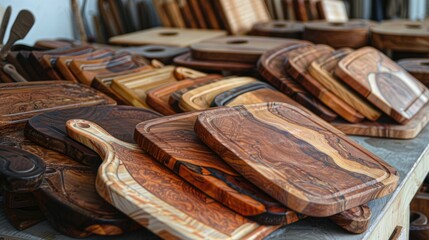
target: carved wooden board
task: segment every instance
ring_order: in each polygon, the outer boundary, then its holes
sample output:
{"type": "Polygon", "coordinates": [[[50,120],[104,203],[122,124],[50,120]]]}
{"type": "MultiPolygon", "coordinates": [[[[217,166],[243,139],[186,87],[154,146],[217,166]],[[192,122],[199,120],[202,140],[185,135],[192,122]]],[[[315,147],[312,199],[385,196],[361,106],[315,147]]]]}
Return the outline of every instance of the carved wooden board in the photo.
{"type": "Polygon", "coordinates": [[[163,238],[180,239],[197,239],[201,238],[206,239],[212,238],[225,239],[230,238],[234,239],[245,238],[262,238],[275,230],[279,226],[261,226],[224,207],[187,183],[168,169],[162,166],[136,145],[123,142],[114,138],[98,126],[90,122],[81,120],[68,121],[67,127],[69,135],[74,139],[90,147],[104,157],[104,162],[100,167],[96,185],[99,194],[113,205],[156,234],[163,238]]]}
{"type": "Polygon", "coordinates": [[[224,106],[225,105],[232,100],[237,97],[248,92],[255,91],[259,89],[269,89],[274,90],[274,88],[267,84],[263,82],[254,82],[243,85],[218,94],[213,100],[210,105],[210,107],[224,106]]]}
{"type": "Polygon", "coordinates": [[[222,37],[204,41],[191,45],[191,52],[194,59],[205,60],[237,62],[256,63],[261,55],[266,51],[280,46],[285,44],[296,43],[300,43],[300,40],[274,38],[253,36],[230,36],[226,37],[222,37]]]}
{"type": "Polygon", "coordinates": [[[290,105],[278,103],[263,103],[218,109],[201,113],[195,125],[195,130],[200,139],[223,158],[226,162],[250,181],[287,206],[298,212],[312,216],[329,216],[384,196],[394,191],[400,174],[396,170],[380,159],[349,139],[342,133],[327,123],[311,117],[308,113],[290,105]]]}
{"type": "Polygon", "coordinates": [[[263,0],[256,0],[252,1],[242,0],[215,0],[217,5],[224,22],[229,32],[234,35],[246,34],[252,27],[255,23],[259,22],[270,21],[270,16],[268,10],[263,0]]]}
{"type": "Polygon", "coordinates": [[[337,65],[340,60],[353,51],[350,49],[340,49],[328,55],[323,56],[312,62],[310,66],[308,67],[308,71],[311,75],[314,78],[322,85],[342,100],[347,103],[368,119],[372,121],[376,121],[381,115],[381,112],[360,96],[357,94],[340,80],[334,76],[334,72],[337,65]]]}
{"type": "Polygon", "coordinates": [[[151,155],[157,160],[172,170],[192,185],[221,203],[240,214],[260,223],[269,225],[288,224],[299,220],[303,216],[292,211],[286,208],[257,188],[241,176],[199,140],[193,130],[195,122],[200,112],[194,112],[175,116],[162,118],[154,121],[147,121],[136,126],[136,140],[140,147],[151,155]]]}
{"type": "Polygon", "coordinates": [[[429,59],[403,59],[399,61],[398,60],[398,64],[408,72],[422,83],[427,87],[429,87],[429,59]]]}
{"type": "Polygon", "coordinates": [[[284,64],[288,57],[289,52],[301,47],[311,45],[305,42],[300,44],[288,44],[268,51],[262,55],[258,63],[258,71],[270,84],[274,86],[282,92],[286,94],[321,118],[327,121],[333,121],[337,116],[333,111],[328,108],[315,97],[309,93],[304,89],[287,74],[284,68],[284,64]]]}
{"type": "Polygon", "coordinates": [[[169,99],[171,94],[181,89],[190,87],[198,84],[205,83],[212,80],[222,78],[222,75],[209,75],[204,77],[193,79],[184,80],[163,85],[157,88],[151,90],[147,92],[146,103],[155,110],[159,112],[164,115],[172,115],[177,113],[175,109],[169,104],[169,99]]]}
{"type": "Polygon", "coordinates": [[[134,142],[133,137],[135,126],[142,121],[149,120],[161,116],[153,111],[142,108],[138,108],[127,106],[97,106],[95,107],[90,107],[70,109],[57,111],[41,114],[30,119],[25,128],[26,137],[39,145],[64,154],[77,161],[86,165],[97,166],[100,164],[101,160],[96,153],[79,143],[68,137],[65,128],[65,123],[70,119],[76,119],[76,118],[88,120],[97,123],[118,139],[132,143],[134,142]]]}
{"type": "Polygon", "coordinates": [[[219,81],[202,86],[189,91],[183,94],[181,98],[179,103],[179,107],[185,112],[190,111],[202,110],[210,108],[210,104],[217,95],[230,89],[234,88],[253,82],[257,82],[257,80],[253,78],[247,77],[235,77],[219,81]]]}
{"type": "Polygon", "coordinates": [[[259,22],[253,25],[251,30],[250,35],[272,37],[287,38],[302,39],[302,34],[304,30],[304,26],[302,23],[290,21],[280,20],[276,20],[278,21],[259,22]]]}
{"type": "Polygon", "coordinates": [[[410,120],[428,102],[429,92],[427,88],[390,59],[382,53],[371,47],[364,47],[348,55],[339,62],[335,72],[341,79],[385,113],[401,124],[410,120]]]}
{"type": "Polygon", "coordinates": [[[314,46],[311,46],[299,48],[288,53],[288,59],[285,67],[287,72],[306,89],[339,115],[348,121],[354,123],[362,121],[365,117],[358,112],[347,103],[339,98],[313,78],[308,71],[308,67],[312,62],[318,58],[332,53],[333,49],[325,45],[318,45],[314,46]]]}
{"type": "Polygon", "coordinates": [[[207,70],[223,71],[240,72],[247,72],[251,71],[256,68],[254,63],[234,62],[218,61],[200,60],[193,58],[191,54],[187,53],[177,57],[174,59],[174,63],[178,65],[196,69],[207,70]]]}
{"type": "Polygon", "coordinates": [[[0,85],[0,97],[3,107],[0,108],[0,127],[15,124],[23,123],[33,116],[37,114],[54,110],[81,107],[85,106],[106,105],[116,105],[115,101],[107,96],[85,86],[63,81],[51,81],[47,82],[13,83],[0,85]]]}
{"type": "Polygon", "coordinates": [[[113,44],[132,45],[147,45],[151,44],[171,46],[186,47],[192,44],[208,39],[227,35],[225,31],[217,30],[186,29],[159,27],[150,29],[127,34],[123,35],[117,36],[110,38],[109,42],[113,44]]]}
{"type": "Polygon", "coordinates": [[[125,48],[121,50],[135,54],[140,55],[145,58],[150,59],[155,59],[160,61],[165,64],[170,64],[172,63],[174,58],[177,56],[187,53],[189,50],[189,48],[183,47],[176,47],[157,45],[148,45],[146,46],[125,48]]]}

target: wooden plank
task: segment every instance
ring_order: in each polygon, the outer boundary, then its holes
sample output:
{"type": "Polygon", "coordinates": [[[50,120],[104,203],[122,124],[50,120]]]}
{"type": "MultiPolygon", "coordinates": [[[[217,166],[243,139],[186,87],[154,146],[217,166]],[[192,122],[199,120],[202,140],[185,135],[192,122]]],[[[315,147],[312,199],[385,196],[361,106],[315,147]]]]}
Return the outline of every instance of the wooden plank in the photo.
{"type": "Polygon", "coordinates": [[[200,29],[208,29],[208,27],[206,21],[204,17],[205,13],[203,13],[202,9],[201,9],[199,4],[199,0],[187,0],[188,3],[191,7],[193,15],[196,20],[197,24],[198,25],[200,29]]]}

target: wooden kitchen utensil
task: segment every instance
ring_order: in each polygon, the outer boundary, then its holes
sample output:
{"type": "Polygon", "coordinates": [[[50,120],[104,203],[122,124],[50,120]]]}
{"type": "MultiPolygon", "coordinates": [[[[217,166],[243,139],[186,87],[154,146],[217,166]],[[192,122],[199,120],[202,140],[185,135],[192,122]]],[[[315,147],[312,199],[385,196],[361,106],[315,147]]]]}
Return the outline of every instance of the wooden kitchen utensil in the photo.
{"type": "Polygon", "coordinates": [[[202,110],[210,108],[210,104],[217,95],[230,89],[238,87],[253,82],[257,82],[257,80],[253,78],[249,77],[234,77],[208,84],[202,86],[189,91],[183,94],[181,98],[179,103],[179,107],[185,112],[189,111],[193,111],[202,110]]]}
{"type": "Polygon", "coordinates": [[[259,72],[270,84],[274,86],[282,92],[289,96],[302,105],[326,121],[333,121],[337,116],[333,111],[328,108],[315,97],[309,93],[287,74],[284,68],[285,61],[288,57],[289,52],[304,46],[310,46],[311,44],[307,42],[305,42],[298,44],[288,44],[268,51],[262,55],[258,63],[258,68],[259,72]]]}
{"type": "Polygon", "coordinates": [[[161,45],[182,47],[186,47],[192,44],[208,39],[227,35],[225,31],[218,30],[184,29],[175,28],[159,27],[145,30],[136,32],[118,36],[113,37],[109,40],[111,44],[134,45],[145,45],[152,44],[161,45]]]}
{"type": "Polygon", "coordinates": [[[191,45],[191,49],[192,57],[199,60],[220,61],[237,62],[256,63],[261,55],[266,51],[288,43],[299,43],[299,40],[274,38],[253,36],[229,36],[227,37],[221,37],[203,41],[191,45]]]}
{"type": "Polygon", "coordinates": [[[334,72],[337,65],[340,60],[352,52],[352,49],[340,49],[330,54],[323,56],[312,62],[310,66],[308,67],[308,71],[314,79],[315,79],[322,85],[342,100],[347,103],[368,119],[372,121],[376,121],[381,115],[381,112],[370,104],[367,100],[362,98],[340,80],[334,76],[334,72]]]}
{"type": "Polygon", "coordinates": [[[264,104],[246,105],[209,111],[200,114],[195,124],[195,130],[199,138],[208,146],[222,157],[226,162],[250,181],[279,201],[295,211],[312,216],[329,216],[384,196],[394,191],[397,185],[399,174],[395,169],[362,147],[347,138],[344,134],[325,122],[311,117],[308,113],[290,105],[279,103],[262,103],[264,104]]]}
{"type": "Polygon", "coordinates": [[[253,220],[261,224],[276,225],[280,224],[283,225],[295,222],[304,217],[286,208],[257,188],[234,170],[199,140],[193,130],[195,122],[200,112],[193,112],[176,116],[160,118],[159,121],[147,121],[138,125],[136,128],[135,139],[139,146],[162,164],[173,171],[189,183],[203,192],[236,212],[253,220]]]}
{"type": "Polygon", "coordinates": [[[402,60],[398,61],[398,65],[399,65],[423,84],[427,87],[429,87],[429,59],[400,59],[402,60]]]}
{"type": "Polygon", "coordinates": [[[0,45],[3,46],[3,44],[5,33],[6,32],[12,10],[11,6],[8,6],[5,11],[2,18],[0,28],[0,45]]]}
{"type": "Polygon", "coordinates": [[[240,72],[247,72],[252,71],[256,67],[254,63],[235,62],[217,61],[199,60],[192,57],[191,53],[186,53],[179,56],[174,59],[175,64],[195,69],[207,70],[224,71],[230,71],[235,73],[240,72]]]}
{"type": "Polygon", "coordinates": [[[223,77],[220,75],[216,75],[212,74],[214,75],[210,75],[203,77],[192,79],[184,80],[163,85],[148,91],[147,94],[146,103],[155,110],[164,115],[172,115],[177,113],[175,109],[169,104],[170,95],[178,90],[192,86],[202,83],[205,83],[212,80],[216,79],[220,79],[223,77]]]}
{"type": "Polygon", "coordinates": [[[363,96],[385,113],[401,124],[405,123],[411,119],[417,112],[421,110],[428,101],[429,95],[428,89],[403,69],[382,53],[371,47],[364,47],[348,55],[339,62],[335,71],[335,74],[351,87],[363,96]]]}
{"type": "Polygon", "coordinates": [[[0,127],[16,124],[23,123],[33,116],[45,112],[55,110],[87,106],[104,105],[116,105],[114,100],[90,88],[64,81],[52,81],[48,82],[34,82],[20,83],[0,84],[0,99],[2,99],[3,107],[0,108],[0,127]]]}
{"type": "Polygon", "coordinates": [[[98,126],[90,122],[82,120],[74,120],[67,123],[67,128],[69,136],[98,152],[104,161],[100,168],[97,183],[97,187],[99,194],[113,205],[162,238],[181,238],[185,239],[206,238],[233,239],[263,237],[275,230],[279,226],[261,226],[239,215],[224,207],[193,187],[157,162],[136,145],[123,142],[114,138],[98,126]]]}
{"type": "Polygon", "coordinates": [[[260,22],[254,24],[249,34],[249,35],[260,36],[274,37],[283,38],[287,38],[302,39],[302,34],[304,30],[304,26],[302,23],[290,21],[280,20],[276,20],[278,21],[260,22]]]}
{"type": "Polygon", "coordinates": [[[214,107],[223,106],[235,98],[243,94],[260,89],[270,89],[274,90],[275,89],[271,86],[263,82],[252,82],[229,90],[221,93],[216,96],[215,97],[212,102],[211,101],[210,107],[214,107]]]}
{"type": "Polygon", "coordinates": [[[139,55],[147,59],[155,59],[165,64],[170,64],[172,63],[174,58],[177,56],[187,53],[189,50],[188,48],[180,47],[173,47],[158,45],[146,45],[148,46],[138,47],[134,47],[126,48],[120,51],[124,51],[139,55]]]}
{"type": "Polygon", "coordinates": [[[352,123],[356,123],[363,120],[364,116],[358,112],[347,103],[336,96],[329,90],[314,79],[308,72],[308,67],[313,61],[322,56],[332,54],[333,49],[325,45],[317,45],[315,46],[311,46],[299,48],[288,53],[288,59],[285,67],[287,72],[306,89],[343,118],[352,123]]]}
{"type": "Polygon", "coordinates": [[[140,122],[161,116],[161,115],[147,109],[141,108],[136,108],[128,106],[97,106],[95,107],[89,107],[69,109],[45,113],[31,118],[28,122],[25,128],[25,134],[27,138],[43,147],[59,152],[85,165],[94,166],[98,166],[101,160],[96,153],[79,143],[73,140],[66,135],[65,124],[68,120],[78,118],[88,120],[96,123],[102,126],[114,136],[119,139],[126,142],[133,143],[133,135],[135,127],[140,122]]]}

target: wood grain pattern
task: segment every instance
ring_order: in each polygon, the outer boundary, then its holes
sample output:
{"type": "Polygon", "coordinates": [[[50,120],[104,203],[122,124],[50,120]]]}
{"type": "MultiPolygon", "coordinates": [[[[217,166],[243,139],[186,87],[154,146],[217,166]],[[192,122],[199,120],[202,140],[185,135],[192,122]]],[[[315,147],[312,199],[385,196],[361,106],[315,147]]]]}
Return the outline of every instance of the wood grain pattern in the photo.
{"type": "Polygon", "coordinates": [[[162,26],[167,27],[172,27],[173,25],[170,21],[169,17],[168,17],[166,12],[163,10],[162,6],[164,2],[164,0],[152,0],[153,6],[154,6],[158,16],[159,16],[160,21],[161,19],[162,26]]]}
{"type": "Polygon", "coordinates": [[[314,79],[308,72],[308,67],[313,61],[322,56],[333,53],[333,49],[325,45],[318,45],[314,46],[311,46],[299,48],[288,53],[288,59],[285,67],[287,72],[306,89],[334,111],[340,116],[350,122],[355,123],[362,121],[365,117],[358,112],[347,103],[336,96],[329,90],[314,79]]]}
{"type": "Polygon", "coordinates": [[[178,65],[196,69],[207,70],[223,71],[240,72],[247,72],[251,71],[255,68],[255,64],[251,63],[234,62],[218,61],[199,60],[192,57],[191,53],[187,53],[182,55],[178,56],[174,59],[174,63],[178,65]]]}
{"type": "Polygon", "coordinates": [[[198,28],[198,24],[197,20],[193,16],[191,7],[187,0],[177,0],[179,7],[185,22],[187,28],[192,28],[190,29],[197,28],[198,28]]]}
{"type": "Polygon", "coordinates": [[[191,7],[193,16],[195,18],[199,28],[202,29],[207,29],[208,27],[206,21],[204,17],[205,13],[203,13],[202,9],[201,9],[199,4],[199,0],[187,0],[188,3],[191,7]]]}
{"type": "Polygon", "coordinates": [[[129,144],[116,139],[99,127],[91,122],[80,120],[74,120],[67,123],[68,135],[98,152],[105,162],[100,166],[97,181],[97,190],[101,196],[119,209],[156,234],[163,238],[177,239],[181,238],[186,239],[214,238],[225,239],[251,238],[260,239],[275,230],[278,226],[262,226],[252,222],[224,207],[190,185],[170,171],[156,162],[153,158],[133,144],[129,144]]]}
{"type": "Polygon", "coordinates": [[[296,213],[286,208],[257,188],[240,175],[200,141],[193,130],[195,122],[200,112],[195,112],[175,116],[162,118],[154,121],[147,121],[136,126],[136,141],[142,149],[149,153],[155,159],[173,171],[192,185],[211,197],[238,213],[251,219],[261,224],[275,225],[282,224],[288,224],[297,221],[304,216],[296,213]]]}
{"type": "Polygon", "coordinates": [[[270,50],[263,54],[258,62],[258,70],[262,77],[272,85],[320,117],[327,121],[333,121],[337,116],[333,111],[328,108],[315,97],[298,84],[292,77],[287,74],[284,68],[284,64],[288,57],[289,52],[301,47],[312,45],[309,43],[304,42],[284,45],[280,47],[270,50]]]}
{"type": "Polygon", "coordinates": [[[67,136],[65,124],[68,120],[78,118],[88,120],[97,123],[117,138],[123,141],[133,143],[133,134],[135,126],[142,121],[149,120],[161,116],[153,111],[141,108],[137,108],[126,106],[97,106],[95,107],[90,107],[70,109],[57,111],[41,114],[30,119],[25,128],[25,134],[27,138],[43,147],[62,153],[79,162],[85,165],[96,166],[100,164],[101,160],[97,154],[81,144],[78,143],[67,136]]]}
{"type": "Polygon", "coordinates": [[[150,59],[155,59],[165,64],[171,64],[176,56],[187,53],[189,50],[188,48],[180,47],[176,47],[157,45],[146,45],[148,46],[136,47],[132,47],[126,48],[120,51],[124,51],[139,55],[140,55],[145,58],[150,59]]]}
{"type": "Polygon", "coordinates": [[[349,139],[342,133],[327,123],[311,117],[308,113],[290,105],[279,103],[265,103],[218,109],[200,114],[195,125],[195,130],[200,139],[214,151],[220,155],[226,162],[250,181],[279,201],[295,211],[312,216],[329,216],[365,203],[373,199],[382,197],[394,191],[397,185],[399,177],[397,170],[349,139]]]}
{"type": "Polygon", "coordinates": [[[371,47],[364,47],[348,55],[339,62],[335,72],[341,79],[360,94],[365,97],[372,103],[385,113],[398,122],[403,124],[411,119],[428,102],[429,92],[427,88],[390,59],[382,53],[371,47]]]}
{"type": "Polygon", "coordinates": [[[210,107],[214,107],[223,106],[225,105],[232,100],[237,97],[248,92],[255,91],[259,89],[270,89],[274,90],[274,88],[267,84],[262,82],[252,82],[254,83],[249,83],[226,91],[219,94],[214,98],[210,105],[210,107]]]}
{"type": "Polygon", "coordinates": [[[114,100],[92,89],[81,85],[63,81],[50,81],[48,82],[36,82],[20,83],[0,84],[0,99],[2,99],[3,107],[0,108],[0,127],[23,123],[33,116],[45,112],[54,110],[99,105],[116,105],[114,100]]]}
{"type": "Polygon", "coordinates": [[[230,89],[234,88],[253,82],[257,82],[257,80],[253,78],[249,77],[235,77],[219,81],[202,86],[189,91],[183,94],[181,98],[179,103],[179,107],[185,112],[190,111],[204,110],[210,108],[211,103],[217,95],[230,89]]]}
{"type": "Polygon", "coordinates": [[[292,1],[295,14],[296,20],[304,22],[306,22],[310,20],[308,15],[307,12],[305,4],[305,0],[294,0],[292,1]]]}
{"type": "Polygon", "coordinates": [[[308,67],[308,71],[311,75],[314,78],[322,85],[342,100],[347,103],[368,119],[372,121],[376,121],[381,115],[380,111],[372,106],[367,100],[358,95],[351,89],[340,80],[334,76],[334,72],[337,65],[340,60],[353,51],[350,49],[340,49],[330,54],[323,56],[312,62],[310,66],[308,67]]]}
{"type": "Polygon", "coordinates": [[[249,35],[262,36],[272,37],[285,38],[291,38],[300,39],[302,38],[302,34],[304,30],[304,26],[302,23],[290,21],[282,20],[277,20],[275,21],[263,22],[259,22],[253,25],[249,35]]]}
{"type": "Polygon", "coordinates": [[[167,15],[170,19],[171,24],[172,22],[173,27],[181,28],[185,28],[185,23],[180,11],[179,7],[176,1],[174,0],[164,0],[163,7],[163,8],[167,15]]]}
{"type": "Polygon", "coordinates": [[[210,75],[203,77],[192,79],[184,80],[163,85],[148,91],[147,94],[146,103],[155,110],[164,115],[172,115],[177,113],[175,109],[169,104],[170,95],[178,90],[216,79],[222,78],[222,76],[213,74],[214,75],[210,75]]]}
{"type": "Polygon", "coordinates": [[[402,59],[398,61],[398,65],[399,65],[403,68],[409,73],[422,83],[427,87],[429,87],[429,59],[402,59]]]}
{"type": "Polygon", "coordinates": [[[299,104],[290,98],[286,95],[276,90],[274,90],[267,88],[262,88],[264,89],[260,89],[242,94],[233,99],[225,104],[225,106],[236,106],[241,105],[261,103],[268,102],[281,102],[290,104],[294,106],[304,108],[299,104]]]}
{"type": "Polygon", "coordinates": [[[171,46],[186,47],[192,44],[208,39],[227,35],[225,31],[218,30],[184,29],[161,27],[157,27],[150,29],[127,34],[113,37],[108,41],[112,44],[133,45],[146,45],[151,44],[171,46]]]}
{"type": "Polygon", "coordinates": [[[352,209],[335,215],[330,217],[329,219],[344,229],[350,232],[355,233],[361,233],[365,232],[368,228],[371,217],[371,211],[367,204],[358,207],[356,207],[352,209]]]}
{"type": "Polygon", "coordinates": [[[191,45],[191,49],[192,57],[196,59],[203,60],[223,61],[234,62],[256,63],[261,55],[266,51],[285,44],[295,43],[299,43],[299,40],[274,38],[253,36],[229,36],[227,37],[221,37],[204,41],[191,45]]]}
{"type": "Polygon", "coordinates": [[[217,9],[215,7],[215,3],[211,1],[201,0],[199,0],[199,4],[200,8],[204,13],[208,28],[213,29],[223,29],[222,27],[222,23],[221,23],[219,18],[218,17],[217,9]]]}

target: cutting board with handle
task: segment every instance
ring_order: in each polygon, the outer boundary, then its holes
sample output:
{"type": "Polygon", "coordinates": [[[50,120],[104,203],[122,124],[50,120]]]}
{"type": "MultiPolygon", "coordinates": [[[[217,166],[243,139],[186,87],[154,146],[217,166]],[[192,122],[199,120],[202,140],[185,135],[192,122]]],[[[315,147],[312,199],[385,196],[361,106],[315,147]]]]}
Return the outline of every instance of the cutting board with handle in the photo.
{"type": "Polygon", "coordinates": [[[191,90],[183,94],[181,98],[179,103],[179,107],[185,112],[189,111],[204,110],[210,108],[210,104],[217,95],[221,93],[240,86],[257,81],[256,79],[249,77],[233,77],[205,85],[191,90]]]}
{"type": "Polygon", "coordinates": [[[198,139],[193,129],[195,122],[200,112],[194,112],[181,115],[161,118],[158,120],[143,122],[136,127],[136,133],[135,138],[138,145],[155,159],[173,171],[189,183],[203,192],[229,208],[240,214],[261,224],[276,225],[282,225],[295,222],[304,217],[288,209],[261,191],[235,171],[198,139]]]}
{"type": "Polygon", "coordinates": [[[301,86],[290,76],[285,72],[284,65],[285,61],[288,57],[289,52],[304,46],[310,46],[310,43],[305,42],[301,44],[288,44],[268,51],[262,55],[258,63],[258,71],[264,79],[281,91],[326,121],[333,121],[338,115],[328,108],[315,97],[312,95],[301,86]]]}
{"type": "Polygon", "coordinates": [[[317,45],[315,46],[310,46],[296,49],[288,53],[288,58],[286,61],[285,67],[287,72],[298,82],[311,93],[315,96],[339,115],[348,121],[354,123],[361,122],[365,117],[357,111],[346,102],[342,100],[335,95],[311,76],[308,71],[308,68],[313,61],[320,57],[327,55],[332,54],[333,49],[325,45],[317,45]]]}
{"type": "Polygon", "coordinates": [[[399,177],[398,171],[353,141],[329,124],[316,118],[312,118],[310,114],[290,105],[281,103],[261,103],[263,104],[246,105],[227,108],[222,108],[200,114],[195,124],[195,130],[199,138],[236,170],[251,182],[285,205],[296,211],[307,215],[320,217],[329,216],[366,203],[371,200],[385,196],[395,190],[399,177]]]}
{"type": "Polygon", "coordinates": [[[123,49],[120,51],[124,51],[139,55],[145,58],[150,59],[155,59],[165,64],[171,64],[176,56],[187,53],[189,50],[189,48],[183,47],[161,46],[163,45],[146,45],[148,46],[136,47],[132,47],[123,49]]]}
{"type": "Polygon", "coordinates": [[[199,60],[220,61],[237,62],[256,63],[261,55],[266,51],[288,43],[300,43],[300,40],[286,39],[252,36],[228,36],[226,37],[221,37],[207,40],[191,45],[191,49],[192,57],[199,60]]]}
{"type": "Polygon", "coordinates": [[[224,207],[177,176],[150,156],[136,145],[123,142],[113,137],[101,128],[93,123],[82,120],[72,120],[67,123],[67,128],[69,136],[98,152],[104,161],[100,167],[96,187],[99,194],[110,203],[156,234],[163,238],[180,239],[216,238],[223,239],[231,239],[264,237],[279,227],[277,226],[263,226],[249,220],[224,207]]]}
{"type": "Polygon", "coordinates": [[[169,104],[170,95],[178,90],[199,84],[207,82],[211,80],[217,79],[221,79],[223,77],[220,75],[216,75],[215,74],[193,79],[189,79],[171,83],[160,86],[154,89],[148,91],[147,94],[146,103],[155,110],[159,112],[164,115],[172,115],[177,113],[175,109],[169,104]]]}
{"type": "Polygon", "coordinates": [[[224,106],[225,105],[233,99],[239,96],[248,92],[255,91],[259,89],[269,89],[273,90],[275,89],[271,86],[263,82],[253,82],[234,88],[233,88],[227,91],[225,91],[217,95],[213,100],[210,105],[210,107],[224,106]]]}
{"type": "Polygon", "coordinates": [[[55,111],[38,115],[29,120],[25,128],[26,137],[39,145],[61,153],[85,165],[94,166],[98,166],[101,160],[96,153],[79,143],[68,137],[65,128],[65,123],[70,119],[80,118],[94,122],[100,125],[115,137],[123,141],[133,143],[133,135],[135,126],[140,122],[161,116],[150,110],[142,108],[138,108],[127,106],[96,106],[94,107],[87,107],[55,111]]]}
{"type": "Polygon", "coordinates": [[[399,123],[406,123],[421,110],[428,101],[429,97],[429,92],[427,88],[398,65],[382,53],[375,49],[370,47],[366,47],[355,51],[344,58],[339,62],[335,70],[335,74],[351,87],[392,118],[399,123]]]}
{"type": "Polygon", "coordinates": [[[342,100],[347,103],[368,119],[372,121],[376,121],[380,117],[382,113],[377,109],[371,105],[368,101],[357,94],[334,75],[335,68],[340,60],[352,52],[352,49],[340,49],[332,53],[321,57],[312,62],[308,68],[308,71],[312,77],[318,81],[322,85],[342,100]]]}
{"type": "Polygon", "coordinates": [[[182,55],[178,56],[174,59],[174,63],[177,65],[183,66],[195,69],[207,70],[212,71],[229,71],[237,73],[238,72],[247,72],[251,71],[256,68],[254,63],[236,62],[221,61],[199,60],[192,57],[191,53],[187,53],[182,55]]]}
{"type": "Polygon", "coordinates": [[[161,45],[182,47],[186,47],[192,44],[208,39],[227,35],[225,31],[217,30],[186,29],[175,28],[159,27],[127,34],[113,37],[108,41],[112,44],[131,45],[147,45],[152,44],[161,45]]]}
{"type": "Polygon", "coordinates": [[[413,76],[427,87],[429,87],[429,59],[402,59],[397,63],[404,69],[413,76]]]}
{"type": "Polygon", "coordinates": [[[287,38],[302,39],[302,34],[304,30],[304,26],[302,23],[290,21],[282,20],[277,20],[275,21],[259,22],[254,24],[249,34],[249,35],[260,36],[287,38]]]}
{"type": "Polygon", "coordinates": [[[63,81],[51,81],[47,82],[34,82],[20,83],[0,84],[0,99],[2,99],[3,107],[0,108],[0,127],[16,124],[24,123],[33,116],[45,112],[61,109],[100,105],[113,105],[117,104],[114,100],[90,88],[69,82],[63,81]]]}

